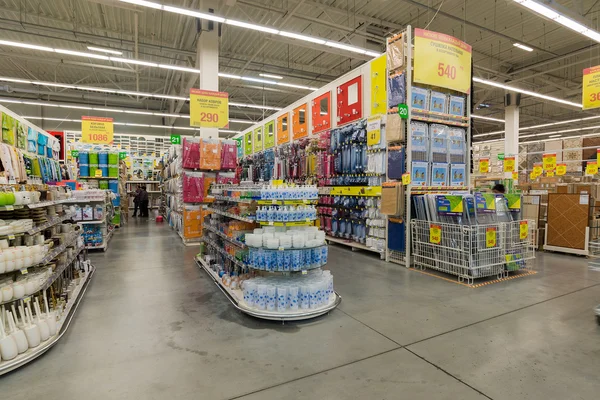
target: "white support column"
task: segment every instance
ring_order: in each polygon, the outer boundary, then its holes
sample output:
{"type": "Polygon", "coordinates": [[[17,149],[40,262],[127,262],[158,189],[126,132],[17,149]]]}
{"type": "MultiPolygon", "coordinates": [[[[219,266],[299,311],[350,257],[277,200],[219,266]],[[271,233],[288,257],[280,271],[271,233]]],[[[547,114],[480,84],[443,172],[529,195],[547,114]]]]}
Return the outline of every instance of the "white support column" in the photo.
{"type": "MultiPolygon", "coordinates": [[[[507,95],[510,99],[510,105],[505,107],[505,139],[504,152],[505,156],[515,156],[515,169],[518,170],[519,160],[518,161],[519,147],[519,108],[516,95],[512,93],[507,95]]],[[[512,173],[505,173],[505,178],[512,178],[512,173]]]]}
{"type": "MultiPolygon", "coordinates": [[[[219,91],[219,79],[218,75],[219,71],[219,28],[218,23],[205,20],[201,21],[202,30],[200,33],[197,44],[196,61],[196,66],[201,70],[199,82],[199,89],[215,91],[219,91]]],[[[208,12],[211,8],[216,14],[218,3],[217,1],[205,0],[201,2],[200,12],[208,12]]],[[[200,136],[203,138],[219,138],[218,129],[214,128],[201,128],[200,136]]]]}

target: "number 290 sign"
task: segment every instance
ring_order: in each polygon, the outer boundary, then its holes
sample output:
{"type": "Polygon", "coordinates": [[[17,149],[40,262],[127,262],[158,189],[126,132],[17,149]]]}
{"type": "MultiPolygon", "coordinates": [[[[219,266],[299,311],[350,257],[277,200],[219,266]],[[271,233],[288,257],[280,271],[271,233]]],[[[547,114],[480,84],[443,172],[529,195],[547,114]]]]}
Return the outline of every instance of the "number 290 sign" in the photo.
{"type": "Polygon", "coordinates": [[[190,126],[210,128],[225,128],[229,125],[228,92],[220,92],[197,89],[191,89],[190,94],[190,126]]]}
{"type": "Polygon", "coordinates": [[[472,49],[470,45],[446,34],[419,29],[415,29],[414,82],[446,88],[469,94],[471,86],[471,69],[472,49]]]}

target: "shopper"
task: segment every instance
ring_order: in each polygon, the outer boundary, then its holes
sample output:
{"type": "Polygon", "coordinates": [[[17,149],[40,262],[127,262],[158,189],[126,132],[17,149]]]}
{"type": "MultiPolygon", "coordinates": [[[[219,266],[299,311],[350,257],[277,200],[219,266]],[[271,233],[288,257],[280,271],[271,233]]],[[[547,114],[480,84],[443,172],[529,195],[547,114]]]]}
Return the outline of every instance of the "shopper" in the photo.
{"type": "Polygon", "coordinates": [[[505,186],[502,184],[497,184],[492,188],[492,192],[495,193],[504,194],[505,192],[505,186]]]}
{"type": "MultiPolygon", "coordinates": [[[[132,217],[137,217],[137,213],[140,205],[139,202],[140,198],[140,194],[141,190],[139,185],[138,185],[135,192],[133,200],[134,207],[134,211],[132,215],[132,217]]],[[[142,215],[140,212],[140,216],[142,216],[142,215]]]]}
{"type": "Polygon", "coordinates": [[[149,197],[147,192],[145,186],[141,186],[139,197],[140,215],[142,217],[149,217],[148,207],[149,203],[149,197]]]}

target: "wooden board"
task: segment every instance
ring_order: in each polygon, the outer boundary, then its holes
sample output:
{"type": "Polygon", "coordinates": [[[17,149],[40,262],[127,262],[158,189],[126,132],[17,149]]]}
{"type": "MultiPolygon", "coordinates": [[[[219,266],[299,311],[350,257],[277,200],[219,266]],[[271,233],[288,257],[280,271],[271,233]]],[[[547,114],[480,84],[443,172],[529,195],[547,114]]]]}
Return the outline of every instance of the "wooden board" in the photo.
{"type": "Polygon", "coordinates": [[[590,199],[588,195],[557,193],[549,193],[548,204],[548,218],[547,245],[560,247],[584,250],[586,245],[586,229],[588,225],[589,215],[589,205],[590,199]]]}

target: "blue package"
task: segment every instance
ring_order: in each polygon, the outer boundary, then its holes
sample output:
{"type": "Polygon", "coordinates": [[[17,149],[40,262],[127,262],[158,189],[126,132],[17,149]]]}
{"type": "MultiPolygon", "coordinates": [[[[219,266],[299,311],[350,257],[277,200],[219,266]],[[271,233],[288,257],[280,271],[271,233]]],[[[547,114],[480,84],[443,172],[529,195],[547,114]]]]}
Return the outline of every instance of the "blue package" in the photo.
{"type": "Polygon", "coordinates": [[[438,162],[443,163],[448,162],[448,136],[449,130],[447,126],[438,124],[432,124],[429,126],[430,142],[430,160],[433,162],[438,162]]]}
{"type": "Polygon", "coordinates": [[[404,172],[404,147],[392,147],[388,149],[388,178],[393,179],[400,180],[404,172]]]}
{"type": "Polygon", "coordinates": [[[429,106],[429,90],[416,87],[413,87],[411,93],[411,105],[413,109],[428,110],[429,106]]]}
{"type": "Polygon", "coordinates": [[[403,73],[398,75],[388,78],[388,107],[393,108],[398,107],[399,104],[404,104],[406,101],[406,89],[405,76],[403,73]]]}
{"type": "Polygon", "coordinates": [[[448,186],[448,163],[432,163],[431,174],[431,186],[448,186]]]}
{"type": "Polygon", "coordinates": [[[429,181],[429,166],[427,162],[412,162],[411,175],[411,183],[416,186],[427,186],[429,181]]]}
{"type": "Polygon", "coordinates": [[[450,96],[449,104],[449,108],[448,112],[450,115],[461,116],[461,117],[465,115],[465,99],[464,97],[456,96],[450,96]]]}
{"type": "Polygon", "coordinates": [[[452,164],[450,171],[450,186],[466,186],[465,178],[466,180],[466,164],[452,164]]]}
{"type": "Polygon", "coordinates": [[[429,111],[447,114],[448,97],[446,94],[434,91],[430,91],[430,104],[429,111]]]}

